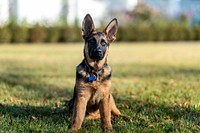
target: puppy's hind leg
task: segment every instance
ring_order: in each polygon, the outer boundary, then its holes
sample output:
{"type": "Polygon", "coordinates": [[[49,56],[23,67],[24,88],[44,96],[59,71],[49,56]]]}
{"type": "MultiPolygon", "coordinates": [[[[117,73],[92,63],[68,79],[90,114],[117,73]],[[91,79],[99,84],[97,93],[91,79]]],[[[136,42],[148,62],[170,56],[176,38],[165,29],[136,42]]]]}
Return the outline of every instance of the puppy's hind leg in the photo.
{"type": "Polygon", "coordinates": [[[116,106],[114,99],[111,93],[110,96],[110,102],[111,112],[112,116],[116,117],[121,115],[121,113],[116,106]]]}
{"type": "Polygon", "coordinates": [[[118,108],[117,108],[113,97],[111,93],[110,95],[110,101],[111,113],[112,117],[119,117],[119,116],[123,118],[125,120],[133,121],[132,120],[130,116],[125,116],[127,115],[121,114],[121,113],[118,108]]]}

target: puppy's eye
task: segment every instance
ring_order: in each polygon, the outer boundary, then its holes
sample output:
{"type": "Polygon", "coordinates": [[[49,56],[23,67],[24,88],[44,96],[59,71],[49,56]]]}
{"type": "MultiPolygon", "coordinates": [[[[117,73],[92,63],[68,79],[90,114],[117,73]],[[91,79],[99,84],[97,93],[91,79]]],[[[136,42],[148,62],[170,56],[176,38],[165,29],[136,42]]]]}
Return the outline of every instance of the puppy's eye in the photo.
{"type": "Polygon", "coordinates": [[[106,46],[108,44],[103,40],[102,39],[101,44],[102,46],[106,46]]]}
{"type": "Polygon", "coordinates": [[[91,39],[87,42],[91,45],[93,45],[97,42],[96,41],[95,39],[91,39]]]}

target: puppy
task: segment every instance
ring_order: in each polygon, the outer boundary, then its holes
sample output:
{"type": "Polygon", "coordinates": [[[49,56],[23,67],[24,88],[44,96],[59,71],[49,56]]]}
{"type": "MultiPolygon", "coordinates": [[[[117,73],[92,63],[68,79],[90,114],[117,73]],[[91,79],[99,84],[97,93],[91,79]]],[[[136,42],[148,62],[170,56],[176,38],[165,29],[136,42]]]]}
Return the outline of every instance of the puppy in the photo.
{"type": "Polygon", "coordinates": [[[112,130],[111,116],[123,116],[117,108],[114,101],[113,97],[110,92],[112,71],[110,66],[107,63],[107,58],[110,44],[116,39],[116,35],[118,27],[118,23],[116,17],[111,21],[104,30],[103,32],[97,32],[95,29],[94,23],[91,16],[87,14],[84,19],[82,23],[82,35],[85,42],[84,45],[84,58],[81,63],[77,66],[76,71],[76,81],[74,89],[74,94],[72,98],[69,103],[69,107],[73,112],[73,119],[72,124],[70,128],[71,131],[76,131],[80,129],[84,118],[89,119],[94,119],[101,118],[101,125],[102,129],[112,130]]]}

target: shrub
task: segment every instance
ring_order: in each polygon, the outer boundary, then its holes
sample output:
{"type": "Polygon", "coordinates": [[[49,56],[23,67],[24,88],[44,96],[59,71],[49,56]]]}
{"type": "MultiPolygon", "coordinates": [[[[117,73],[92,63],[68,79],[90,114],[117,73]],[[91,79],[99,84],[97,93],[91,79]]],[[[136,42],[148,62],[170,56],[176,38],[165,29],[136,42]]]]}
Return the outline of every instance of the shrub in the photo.
{"type": "Polygon", "coordinates": [[[196,40],[200,40],[200,25],[196,25],[198,26],[195,26],[193,30],[194,34],[194,39],[196,40]]]}
{"type": "Polygon", "coordinates": [[[195,32],[194,32],[192,27],[186,27],[182,29],[184,34],[184,35],[182,39],[183,40],[194,40],[195,36],[195,32]]]}
{"type": "Polygon", "coordinates": [[[27,25],[25,21],[20,24],[19,25],[15,19],[12,20],[10,20],[8,26],[9,30],[10,28],[11,36],[11,42],[17,43],[22,42],[26,42],[27,40],[28,34],[28,30],[27,25]]]}
{"type": "Polygon", "coordinates": [[[2,26],[4,27],[0,27],[0,43],[7,43],[11,41],[11,34],[9,28],[6,26],[2,26]]]}
{"type": "Polygon", "coordinates": [[[38,24],[35,24],[31,29],[30,27],[29,36],[29,41],[32,42],[44,42],[46,38],[46,28],[45,27],[38,24]]]}
{"type": "Polygon", "coordinates": [[[176,23],[170,23],[166,28],[165,33],[166,31],[166,36],[165,40],[168,41],[175,41],[182,40],[182,39],[184,35],[184,33],[181,27],[176,23]]]}
{"type": "Polygon", "coordinates": [[[22,42],[26,42],[28,37],[28,29],[25,27],[16,26],[13,30],[12,28],[12,42],[16,42],[17,43],[22,42]]]}
{"type": "Polygon", "coordinates": [[[63,27],[61,30],[61,36],[60,41],[63,42],[77,42],[82,41],[81,33],[81,29],[79,27],[75,26],[70,26],[72,27],[66,26],[68,27],[63,27]]]}
{"type": "Polygon", "coordinates": [[[47,30],[47,34],[46,41],[49,42],[58,42],[60,38],[60,28],[56,26],[54,27],[48,27],[47,30]]]}
{"type": "Polygon", "coordinates": [[[128,26],[126,27],[122,27],[120,31],[119,29],[120,33],[121,34],[117,34],[117,38],[120,38],[120,41],[137,41],[138,35],[138,31],[137,27],[133,26],[128,26]]]}
{"type": "MultiPolygon", "coordinates": [[[[179,22],[173,21],[168,22],[160,21],[149,22],[149,24],[147,21],[143,22],[140,21],[140,23],[136,23],[128,24],[123,26],[119,26],[117,37],[117,41],[175,41],[186,40],[184,41],[193,40],[200,40],[200,25],[193,26],[193,27],[179,22]]],[[[12,42],[14,43],[25,42],[29,41],[30,42],[81,42],[82,40],[81,31],[80,27],[76,26],[64,26],[56,25],[49,27],[45,27],[38,24],[36,24],[32,27],[28,27],[26,23],[19,24],[14,22],[9,23],[0,28],[0,42],[12,42]]]]}

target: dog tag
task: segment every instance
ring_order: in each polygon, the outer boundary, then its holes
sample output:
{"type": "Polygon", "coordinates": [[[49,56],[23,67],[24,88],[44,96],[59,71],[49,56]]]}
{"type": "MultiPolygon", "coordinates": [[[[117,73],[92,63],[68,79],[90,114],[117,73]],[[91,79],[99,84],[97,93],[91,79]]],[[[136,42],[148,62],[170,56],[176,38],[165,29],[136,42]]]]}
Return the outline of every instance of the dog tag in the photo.
{"type": "Polygon", "coordinates": [[[88,82],[96,81],[96,76],[92,75],[94,76],[89,76],[88,78],[88,82]]]}

